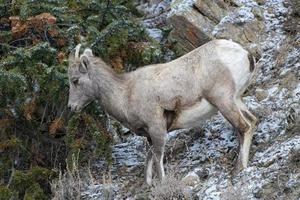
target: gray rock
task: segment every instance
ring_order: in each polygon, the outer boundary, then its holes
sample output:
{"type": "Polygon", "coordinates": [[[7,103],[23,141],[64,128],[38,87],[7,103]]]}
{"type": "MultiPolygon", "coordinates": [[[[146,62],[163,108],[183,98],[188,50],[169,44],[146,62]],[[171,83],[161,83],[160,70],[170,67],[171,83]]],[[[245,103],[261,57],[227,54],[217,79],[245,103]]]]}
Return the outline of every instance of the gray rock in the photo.
{"type": "Polygon", "coordinates": [[[170,13],[167,20],[174,28],[171,33],[171,37],[175,38],[184,51],[188,52],[198,47],[215,38],[220,39],[230,39],[241,44],[251,51],[256,57],[260,57],[261,53],[261,49],[259,41],[262,38],[259,38],[261,32],[264,28],[263,22],[261,21],[263,18],[262,9],[254,4],[246,7],[238,1],[234,2],[235,5],[242,6],[237,8],[233,7],[232,4],[227,4],[220,0],[195,0],[189,1],[176,1],[172,4],[170,13]]]}
{"type": "Polygon", "coordinates": [[[220,0],[214,0],[216,1],[208,0],[197,0],[194,5],[195,8],[204,16],[205,16],[216,23],[219,23],[223,17],[224,18],[228,13],[229,7],[227,4],[220,0]]]}
{"type": "Polygon", "coordinates": [[[200,181],[200,179],[198,175],[196,173],[192,172],[190,173],[183,178],[182,181],[185,185],[193,187],[197,185],[200,181]]]}

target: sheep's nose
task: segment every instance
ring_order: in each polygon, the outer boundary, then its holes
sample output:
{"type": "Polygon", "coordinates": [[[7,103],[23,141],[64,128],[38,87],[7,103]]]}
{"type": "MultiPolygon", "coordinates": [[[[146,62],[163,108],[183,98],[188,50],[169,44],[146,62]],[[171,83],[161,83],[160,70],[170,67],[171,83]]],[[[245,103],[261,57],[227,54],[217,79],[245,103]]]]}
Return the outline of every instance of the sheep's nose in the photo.
{"type": "Polygon", "coordinates": [[[74,108],[74,105],[70,104],[69,102],[68,105],[68,110],[69,108],[72,112],[74,108]]]}

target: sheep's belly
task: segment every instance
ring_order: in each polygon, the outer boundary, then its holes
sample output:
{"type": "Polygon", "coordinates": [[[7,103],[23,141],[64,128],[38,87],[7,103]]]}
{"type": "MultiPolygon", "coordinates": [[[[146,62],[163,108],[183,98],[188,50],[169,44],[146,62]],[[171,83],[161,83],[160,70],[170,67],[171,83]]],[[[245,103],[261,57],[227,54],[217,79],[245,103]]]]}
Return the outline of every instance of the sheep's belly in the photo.
{"type": "Polygon", "coordinates": [[[184,109],[179,112],[178,115],[175,120],[172,124],[172,129],[185,128],[199,127],[205,120],[209,118],[213,115],[217,113],[217,109],[205,99],[202,99],[201,101],[194,105],[190,107],[184,109]]]}

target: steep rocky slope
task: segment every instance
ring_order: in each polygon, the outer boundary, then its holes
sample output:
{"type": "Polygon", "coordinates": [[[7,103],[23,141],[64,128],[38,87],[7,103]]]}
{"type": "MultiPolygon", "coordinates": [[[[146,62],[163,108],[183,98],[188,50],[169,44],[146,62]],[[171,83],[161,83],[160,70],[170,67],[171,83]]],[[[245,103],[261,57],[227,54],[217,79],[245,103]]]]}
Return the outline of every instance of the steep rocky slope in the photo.
{"type": "MultiPolygon", "coordinates": [[[[145,142],[144,138],[132,135],[125,137],[113,147],[113,164],[109,178],[104,178],[103,162],[99,161],[93,164],[93,173],[102,176],[96,176],[99,183],[88,187],[82,195],[84,199],[145,199],[156,196],[157,199],[163,198],[158,188],[175,188],[184,195],[179,198],[208,200],[227,199],[283,199],[300,200],[300,129],[299,125],[300,99],[300,60],[300,37],[299,32],[291,36],[284,30],[284,25],[292,11],[290,2],[283,0],[266,0],[262,1],[244,0],[227,1],[237,6],[237,8],[230,10],[218,21],[213,26],[214,35],[218,35],[218,28],[226,21],[236,25],[236,21],[240,21],[250,16],[255,15],[257,8],[262,11],[262,20],[264,25],[261,40],[255,40],[261,48],[261,57],[257,62],[259,69],[257,75],[243,99],[259,120],[253,141],[250,159],[248,168],[236,176],[232,178],[230,172],[236,152],[237,142],[230,126],[220,114],[207,121],[200,131],[186,130],[176,131],[168,134],[168,148],[166,158],[167,173],[174,176],[171,182],[165,182],[163,186],[158,183],[151,189],[143,186],[143,166],[145,155],[145,142]],[[230,21],[230,17],[235,20],[230,21]],[[104,179],[106,183],[102,184],[104,179]]],[[[194,5],[195,0],[187,0],[175,3],[166,0],[160,1],[140,2],[139,7],[148,14],[144,21],[146,27],[157,40],[161,40],[161,31],[158,27],[167,21],[167,17],[177,14],[179,7],[183,13],[194,5]]],[[[169,199],[173,199],[171,190],[165,189],[165,192],[169,192],[169,199]]],[[[188,41],[181,37],[183,43],[188,41]]]]}

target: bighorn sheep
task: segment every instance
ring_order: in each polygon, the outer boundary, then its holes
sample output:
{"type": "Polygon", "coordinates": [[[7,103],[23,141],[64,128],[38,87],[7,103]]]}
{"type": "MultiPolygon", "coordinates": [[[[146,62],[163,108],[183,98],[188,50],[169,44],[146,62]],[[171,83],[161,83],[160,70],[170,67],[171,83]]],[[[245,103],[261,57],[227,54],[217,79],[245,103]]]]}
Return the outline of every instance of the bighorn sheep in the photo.
{"type": "Polygon", "coordinates": [[[146,137],[152,149],[147,156],[145,170],[146,183],[151,184],[153,163],[154,162],[159,179],[164,178],[163,158],[167,132],[175,129],[195,127],[199,126],[200,122],[214,114],[219,110],[226,119],[232,124],[239,139],[239,154],[234,168],[239,171],[247,166],[249,151],[256,119],[250,112],[242,101],[241,96],[250,82],[254,68],[254,61],[251,55],[238,44],[227,40],[214,40],[171,62],[146,66],[129,73],[117,74],[101,59],[94,56],[91,50],[87,48],[79,58],[80,44],[76,47],[70,55],[68,72],[70,84],[69,97],[69,106],[73,111],[78,112],[92,101],[97,99],[108,113],[135,133],[146,137]]]}

